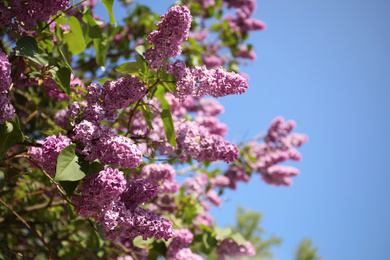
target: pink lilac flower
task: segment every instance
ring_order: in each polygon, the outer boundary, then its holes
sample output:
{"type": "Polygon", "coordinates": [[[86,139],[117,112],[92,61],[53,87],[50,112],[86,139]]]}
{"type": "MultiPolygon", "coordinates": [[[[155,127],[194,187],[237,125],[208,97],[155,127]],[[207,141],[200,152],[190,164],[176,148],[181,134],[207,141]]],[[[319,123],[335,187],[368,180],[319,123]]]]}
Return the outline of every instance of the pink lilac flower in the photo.
{"type": "Polygon", "coordinates": [[[206,128],[210,134],[217,135],[223,138],[225,137],[227,133],[228,127],[226,124],[220,123],[217,117],[213,116],[207,116],[199,115],[195,118],[195,122],[202,126],[206,128]]]}
{"type": "Polygon", "coordinates": [[[252,244],[248,241],[246,242],[246,246],[237,244],[237,243],[233,241],[233,239],[228,238],[223,240],[217,249],[216,252],[218,256],[218,260],[225,260],[227,257],[230,258],[250,257],[255,255],[256,253],[255,249],[252,244]]]}
{"type": "Polygon", "coordinates": [[[128,238],[132,240],[138,236],[142,236],[143,240],[154,237],[156,239],[162,239],[167,240],[173,236],[172,224],[170,221],[160,217],[154,212],[140,208],[130,209],[125,206],[120,200],[119,202],[114,204],[111,210],[103,211],[97,216],[97,222],[103,225],[103,232],[106,238],[111,241],[115,241],[122,237],[128,238]]]}
{"type": "Polygon", "coordinates": [[[105,125],[101,125],[97,123],[84,120],[74,128],[74,138],[81,141],[85,147],[82,152],[83,154],[87,155],[86,160],[91,162],[98,158],[103,165],[108,164],[116,166],[122,166],[126,168],[137,168],[142,161],[142,153],[138,147],[131,139],[124,136],[119,136],[114,133],[112,129],[105,125]]]}
{"type": "Polygon", "coordinates": [[[9,89],[11,85],[12,81],[11,76],[11,66],[5,53],[4,54],[0,48],[0,93],[6,93],[9,89]]]}
{"type": "Polygon", "coordinates": [[[203,64],[207,67],[205,68],[209,69],[223,65],[224,62],[223,61],[219,56],[213,55],[203,55],[202,58],[203,64]]]}
{"type": "Polygon", "coordinates": [[[216,116],[223,113],[224,112],[224,108],[217,100],[210,98],[201,98],[199,101],[200,109],[199,107],[198,113],[200,113],[209,116],[216,116]]]}
{"type": "Polygon", "coordinates": [[[132,75],[126,78],[122,77],[117,82],[111,81],[106,81],[103,87],[103,89],[100,97],[102,101],[103,110],[106,111],[105,115],[108,120],[114,120],[117,116],[116,110],[127,107],[142,98],[146,93],[145,83],[138,77],[132,75]]]}
{"type": "Polygon", "coordinates": [[[146,165],[141,168],[140,174],[145,178],[159,185],[158,192],[159,193],[167,192],[170,193],[174,193],[178,191],[179,187],[179,183],[175,180],[174,180],[176,173],[172,165],[168,164],[159,164],[151,163],[153,164],[146,165]]]}
{"type": "Polygon", "coordinates": [[[295,177],[295,176],[299,175],[299,170],[293,167],[289,166],[284,166],[275,165],[271,166],[266,169],[266,173],[262,175],[261,179],[265,181],[267,183],[271,185],[280,185],[291,186],[292,182],[291,177],[295,177]]]}
{"type": "Polygon", "coordinates": [[[14,117],[15,113],[15,109],[14,108],[7,97],[8,91],[10,87],[12,82],[11,75],[11,66],[8,60],[6,55],[0,50],[0,124],[4,124],[7,121],[11,121],[14,117]]]}
{"type": "Polygon", "coordinates": [[[49,136],[45,138],[42,144],[42,160],[43,166],[45,171],[54,176],[56,171],[57,159],[59,155],[60,152],[66,147],[72,143],[70,139],[68,137],[64,136],[60,133],[58,137],[54,135],[49,136]]]}
{"type": "Polygon", "coordinates": [[[225,187],[229,185],[230,183],[230,179],[227,177],[223,175],[218,175],[210,179],[210,182],[211,188],[220,187],[225,187]]]}
{"type": "Polygon", "coordinates": [[[205,31],[199,31],[195,32],[191,32],[190,34],[190,37],[194,38],[196,41],[200,41],[201,42],[205,40],[208,36],[208,33],[205,31]]]}
{"type": "Polygon", "coordinates": [[[256,0],[223,0],[228,3],[228,8],[238,8],[247,7],[250,12],[250,14],[254,14],[253,13],[256,8],[256,0]]]}
{"type": "Polygon", "coordinates": [[[176,59],[174,63],[168,62],[167,63],[166,68],[166,72],[172,75],[173,75],[179,80],[186,75],[186,66],[184,61],[179,59],[176,59]]]}
{"type": "Polygon", "coordinates": [[[113,202],[119,201],[119,195],[126,189],[126,178],[122,171],[108,167],[107,168],[97,173],[85,177],[82,181],[82,186],[76,191],[82,194],[82,197],[75,194],[72,198],[72,202],[76,205],[75,208],[76,214],[86,219],[103,210],[109,209],[113,202]]]}
{"type": "Polygon", "coordinates": [[[177,148],[181,153],[181,157],[177,159],[184,162],[189,155],[194,159],[200,162],[206,160],[215,161],[222,160],[228,163],[237,159],[238,155],[238,148],[227,141],[224,141],[222,137],[214,134],[210,134],[205,127],[199,125],[195,122],[185,121],[179,121],[175,126],[177,148]]]}
{"type": "Polygon", "coordinates": [[[194,219],[194,224],[198,225],[202,224],[208,226],[212,226],[213,222],[214,222],[214,218],[209,213],[205,212],[202,213],[197,215],[194,219]]]}
{"type": "Polygon", "coordinates": [[[88,104],[83,115],[84,118],[90,120],[98,122],[106,118],[109,120],[114,120],[117,116],[117,109],[125,108],[142,98],[146,93],[145,83],[138,77],[133,75],[126,78],[122,77],[116,81],[106,81],[103,87],[101,87],[97,84],[92,84],[88,87],[88,91],[86,97],[88,104]]]}
{"type": "Polygon", "coordinates": [[[11,103],[10,103],[6,93],[0,93],[0,124],[4,124],[6,121],[10,121],[14,118],[15,114],[15,110],[11,103]]]}
{"type": "Polygon", "coordinates": [[[165,97],[168,103],[170,104],[171,108],[171,112],[172,116],[175,121],[179,119],[189,112],[193,110],[195,106],[195,101],[193,97],[189,96],[183,101],[181,101],[172,94],[168,92],[168,93],[165,94],[165,97]]]}
{"type": "Polygon", "coordinates": [[[206,194],[206,199],[212,203],[213,205],[218,206],[222,203],[222,199],[219,196],[213,189],[210,189],[206,194]]]}
{"type": "Polygon", "coordinates": [[[228,72],[222,67],[215,69],[207,70],[205,66],[200,67],[199,66],[189,69],[188,67],[186,70],[186,75],[182,79],[177,82],[177,92],[175,92],[175,96],[182,100],[183,100],[189,95],[200,98],[200,97],[208,95],[215,97],[222,97],[228,95],[237,94],[241,94],[245,92],[248,87],[246,80],[240,75],[234,72],[228,72]]]}
{"type": "Polygon", "coordinates": [[[158,29],[149,34],[147,38],[150,44],[155,46],[149,49],[144,52],[145,60],[149,63],[149,67],[157,68],[164,63],[162,61],[174,56],[174,58],[181,54],[181,43],[187,40],[189,35],[189,30],[191,25],[192,17],[189,10],[186,6],[180,6],[176,5],[176,6],[171,7],[167,13],[161,17],[161,21],[157,25],[158,29]]]}
{"type": "Polygon", "coordinates": [[[267,132],[267,135],[263,138],[264,143],[260,144],[253,142],[249,143],[250,148],[249,153],[257,159],[256,162],[250,163],[256,172],[260,173],[264,181],[269,184],[276,185],[284,185],[289,186],[292,184],[291,177],[297,176],[299,174],[299,170],[295,168],[286,166],[277,166],[277,164],[290,160],[299,161],[301,160],[301,154],[293,147],[299,147],[306,142],[308,139],[306,135],[297,133],[291,133],[296,124],[294,121],[287,121],[286,123],[282,117],[277,117],[272,122],[267,132]]]}
{"type": "Polygon", "coordinates": [[[256,7],[256,3],[252,0],[248,0],[238,1],[233,0],[229,1],[231,7],[237,7],[236,12],[236,18],[232,14],[228,14],[225,18],[228,22],[232,32],[237,32],[246,33],[250,31],[254,31],[261,30],[265,29],[266,27],[265,23],[259,20],[252,18],[251,17],[256,7]],[[244,1],[246,5],[242,5],[244,1]]]}
{"type": "Polygon", "coordinates": [[[203,191],[207,183],[208,179],[208,178],[207,174],[203,173],[202,173],[193,178],[189,178],[185,180],[182,184],[182,186],[186,188],[186,191],[190,194],[194,194],[192,195],[196,196],[200,195],[203,191]]]}
{"type": "Polygon", "coordinates": [[[0,27],[6,27],[11,26],[21,34],[24,34],[37,26],[37,21],[44,22],[49,20],[51,15],[57,14],[59,10],[64,10],[69,7],[70,0],[49,0],[45,1],[39,0],[31,0],[27,2],[23,1],[10,1],[8,8],[5,5],[3,0],[0,4],[0,9],[2,13],[2,18],[4,18],[0,20],[0,27]]]}
{"type": "Polygon", "coordinates": [[[236,166],[232,166],[226,171],[225,175],[228,179],[229,177],[229,183],[228,187],[234,190],[236,190],[236,184],[237,182],[241,182],[248,183],[250,180],[250,178],[241,167],[236,166]]]}
{"type": "Polygon", "coordinates": [[[174,237],[171,244],[169,245],[166,256],[167,260],[199,260],[203,259],[202,257],[192,252],[190,248],[184,248],[191,243],[193,239],[193,234],[187,229],[182,229],[178,230],[175,230],[174,235],[174,237]]]}
{"type": "Polygon", "coordinates": [[[254,60],[256,59],[256,55],[254,51],[252,50],[249,51],[246,45],[240,45],[238,50],[235,54],[235,57],[243,58],[245,59],[254,60]]]}
{"type": "Polygon", "coordinates": [[[131,181],[127,183],[126,188],[120,196],[121,200],[128,209],[133,209],[137,207],[139,205],[143,204],[156,196],[158,187],[156,184],[149,180],[145,179],[136,179],[138,180],[131,181]]]}

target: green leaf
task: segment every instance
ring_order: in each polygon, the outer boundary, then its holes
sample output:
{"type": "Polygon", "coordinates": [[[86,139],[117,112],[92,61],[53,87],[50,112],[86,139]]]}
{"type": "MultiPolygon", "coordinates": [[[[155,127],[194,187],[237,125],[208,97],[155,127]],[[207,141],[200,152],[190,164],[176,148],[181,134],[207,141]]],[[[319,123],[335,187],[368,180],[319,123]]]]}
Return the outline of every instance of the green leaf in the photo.
{"type": "Polygon", "coordinates": [[[66,67],[61,67],[56,73],[56,77],[58,81],[60,87],[68,96],[70,93],[70,87],[71,75],[71,71],[70,69],[66,67]]]}
{"type": "Polygon", "coordinates": [[[114,0],[101,0],[103,3],[109,15],[110,20],[110,24],[115,24],[116,27],[116,22],[113,12],[113,8],[114,0]]]}
{"type": "Polygon", "coordinates": [[[56,174],[54,178],[55,181],[77,181],[82,179],[86,174],[88,172],[89,166],[88,162],[83,160],[84,159],[77,155],[75,153],[76,144],[71,144],[64,148],[60,153],[58,157],[57,162],[56,174]]]}
{"type": "Polygon", "coordinates": [[[154,95],[155,95],[160,102],[162,108],[165,109],[170,110],[171,107],[167,100],[165,98],[165,90],[163,86],[161,85],[157,85],[156,87],[156,91],[154,95]]]}
{"type": "Polygon", "coordinates": [[[217,237],[221,239],[225,238],[230,236],[232,232],[232,229],[229,227],[224,228],[222,229],[217,226],[215,226],[214,229],[214,231],[217,237]]]}
{"type": "Polygon", "coordinates": [[[102,36],[102,31],[98,24],[97,24],[95,19],[93,17],[90,8],[88,8],[86,12],[83,15],[82,20],[88,25],[88,29],[87,34],[91,39],[103,39],[102,36]]]}
{"type": "Polygon", "coordinates": [[[63,39],[64,41],[68,46],[70,52],[75,55],[80,54],[85,49],[86,45],[83,35],[82,29],[79,21],[74,16],[70,16],[68,20],[69,25],[72,31],[64,33],[63,39]]]}
{"type": "Polygon", "coordinates": [[[39,52],[38,45],[36,41],[33,37],[27,36],[20,38],[16,43],[15,48],[16,56],[22,56],[27,58],[43,66],[47,65],[49,60],[48,55],[44,53],[40,54],[39,52]]]}
{"type": "Polygon", "coordinates": [[[146,120],[148,128],[150,129],[154,129],[151,123],[151,122],[153,118],[153,114],[148,108],[144,106],[140,106],[140,107],[143,112],[143,116],[146,120]]]}
{"type": "Polygon", "coordinates": [[[118,72],[130,74],[138,73],[139,71],[143,69],[143,66],[136,62],[126,62],[115,68],[114,70],[118,72]]]}
{"type": "Polygon", "coordinates": [[[5,184],[5,176],[3,171],[1,169],[0,171],[0,190],[3,189],[3,188],[5,184]]]}
{"type": "Polygon", "coordinates": [[[96,59],[96,63],[101,66],[103,67],[105,66],[106,56],[109,45],[108,37],[104,34],[102,34],[102,39],[93,39],[94,47],[95,45],[96,59]]]}
{"type": "Polygon", "coordinates": [[[145,46],[141,45],[137,46],[135,49],[136,53],[142,57],[144,60],[144,56],[143,53],[144,53],[146,49],[145,46]]]}
{"type": "Polygon", "coordinates": [[[176,84],[173,83],[163,82],[163,85],[167,91],[171,92],[175,92],[176,90],[176,84]]]}
{"type": "Polygon", "coordinates": [[[59,181],[59,182],[65,191],[68,197],[70,197],[74,194],[73,193],[77,187],[79,182],[80,181],[59,181]]]}
{"type": "Polygon", "coordinates": [[[171,113],[169,109],[163,109],[163,110],[160,114],[163,124],[166,137],[167,137],[168,143],[175,147],[176,147],[175,132],[174,126],[171,113]]]}
{"type": "Polygon", "coordinates": [[[42,133],[48,136],[53,135],[54,135],[58,136],[60,132],[62,135],[66,135],[67,133],[68,132],[64,129],[61,129],[63,128],[57,126],[57,128],[56,126],[53,130],[45,131],[39,131],[42,133]]]}
{"type": "Polygon", "coordinates": [[[70,204],[68,204],[69,218],[71,220],[75,219],[77,218],[77,214],[75,213],[74,206],[70,204]]]}
{"type": "Polygon", "coordinates": [[[22,131],[23,127],[23,126],[19,119],[17,115],[15,115],[15,117],[9,122],[0,125],[0,163],[5,156],[9,148],[10,148],[14,145],[20,141],[24,141],[24,136],[22,131]]]}
{"type": "Polygon", "coordinates": [[[100,246],[100,240],[98,234],[92,229],[90,229],[89,236],[88,241],[87,239],[87,244],[88,248],[93,249],[91,250],[98,249],[100,246]]]}
{"type": "Polygon", "coordinates": [[[89,169],[88,174],[91,175],[89,174],[94,174],[99,172],[104,169],[104,168],[99,161],[95,160],[92,164],[89,165],[89,169]]]}
{"type": "Polygon", "coordinates": [[[238,245],[242,245],[246,246],[246,241],[244,237],[239,233],[234,233],[234,234],[230,236],[238,245]]]}

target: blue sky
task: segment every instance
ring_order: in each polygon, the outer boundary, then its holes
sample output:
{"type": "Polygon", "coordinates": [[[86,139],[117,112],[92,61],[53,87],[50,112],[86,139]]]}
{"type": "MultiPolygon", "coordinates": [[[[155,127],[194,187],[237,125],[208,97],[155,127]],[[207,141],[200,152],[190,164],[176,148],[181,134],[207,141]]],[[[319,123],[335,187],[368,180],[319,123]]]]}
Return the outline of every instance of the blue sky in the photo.
{"type": "MultiPolygon", "coordinates": [[[[293,259],[293,253],[296,246],[303,237],[311,237],[320,248],[319,253],[324,259],[355,259],[390,259],[390,209],[388,200],[390,196],[390,172],[388,168],[390,140],[386,131],[390,130],[389,118],[390,106],[390,29],[390,1],[381,0],[329,0],[325,1],[301,0],[260,0],[254,17],[265,21],[268,27],[265,31],[253,33],[248,41],[254,45],[258,58],[241,69],[250,76],[248,91],[243,95],[218,99],[225,107],[225,112],[219,119],[229,125],[228,140],[246,139],[266,130],[272,119],[279,115],[297,122],[296,132],[307,133],[310,141],[300,149],[303,156],[302,162],[295,164],[301,171],[301,175],[296,178],[292,187],[270,187],[254,176],[250,184],[239,186],[238,190],[227,194],[228,199],[220,209],[212,210],[220,226],[234,223],[235,206],[240,205],[262,212],[264,217],[263,226],[269,233],[283,238],[283,246],[273,249],[277,260],[293,259]]],[[[173,1],[154,1],[143,1],[155,11],[163,15],[173,1]]],[[[118,7],[114,12],[119,16],[121,11],[118,7]]]]}

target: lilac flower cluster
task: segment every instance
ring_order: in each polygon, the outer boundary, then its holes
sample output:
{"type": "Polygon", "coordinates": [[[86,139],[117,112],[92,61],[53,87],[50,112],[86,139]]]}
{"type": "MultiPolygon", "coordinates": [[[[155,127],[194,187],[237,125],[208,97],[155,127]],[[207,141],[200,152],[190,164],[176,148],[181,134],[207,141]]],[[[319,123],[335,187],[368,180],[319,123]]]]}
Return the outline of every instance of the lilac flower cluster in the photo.
{"type": "Polygon", "coordinates": [[[169,193],[176,193],[179,189],[179,183],[175,180],[174,180],[176,173],[172,165],[168,164],[159,164],[151,163],[153,164],[146,165],[141,168],[140,174],[145,178],[159,185],[158,193],[162,193],[166,192],[169,193]]]}
{"type": "Polygon", "coordinates": [[[226,171],[225,175],[229,180],[229,182],[228,187],[234,190],[236,190],[236,184],[237,182],[241,182],[248,183],[250,180],[250,178],[241,167],[237,166],[232,166],[226,171]]]}
{"type": "Polygon", "coordinates": [[[191,250],[191,249],[185,247],[188,245],[192,242],[193,238],[193,234],[187,229],[178,229],[180,230],[175,230],[174,235],[174,237],[171,244],[169,245],[166,256],[167,260],[203,260],[203,259],[200,255],[194,254],[191,250]]]}
{"type": "Polygon", "coordinates": [[[240,75],[234,72],[228,72],[222,67],[215,69],[207,70],[205,66],[197,66],[194,68],[186,68],[185,76],[181,78],[178,78],[177,87],[177,92],[175,92],[175,96],[179,98],[180,100],[184,100],[189,95],[200,98],[200,97],[208,95],[212,96],[216,98],[234,94],[241,94],[245,92],[248,87],[246,80],[240,75]]]}
{"type": "Polygon", "coordinates": [[[297,176],[299,174],[299,170],[292,167],[276,165],[288,160],[301,161],[301,154],[293,147],[298,147],[307,142],[308,138],[306,135],[297,133],[290,134],[295,126],[295,121],[290,121],[284,122],[283,117],[277,117],[271,124],[267,134],[263,139],[264,143],[259,145],[255,141],[249,144],[250,148],[249,153],[257,159],[257,162],[251,164],[255,171],[260,173],[265,182],[272,185],[284,185],[289,186],[292,184],[291,177],[297,176]]]}
{"type": "Polygon", "coordinates": [[[210,69],[216,67],[222,66],[224,62],[223,61],[219,56],[215,55],[203,55],[202,58],[203,64],[207,67],[205,68],[210,69]]]}
{"type": "Polygon", "coordinates": [[[88,104],[83,115],[84,118],[89,120],[98,122],[106,118],[109,120],[114,120],[117,116],[117,109],[125,108],[142,98],[146,93],[145,83],[138,77],[133,75],[126,78],[122,77],[117,81],[106,81],[102,89],[98,84],[93,84],[88,87],[87,100],[88,104]]]}
{"type": "Polygon", "coordinates": [[[177,149],[182,152],[178,158],[179,161],[185,161],[189,155],[194,159],[200,162],[206,160],[215,161],[222,160],[228,163],[237,159],[238,155],[238,150],[236,146],[224,140],[221,136],[209,133],[206,128],[197,124],[196,122],[184,121],[179,121],[175,126],[177,149]]]}
{"type": "Polygon", "coordinates": [[[171,7],[167,13],[161,17],[161,21],[157,24],[158,30],[153,32],[148,35],[147,39],[151,45],[155,46],[149,49],[144,52],[145,60],[149,63],[149,67],[156,68],[163,64],[163,61],[171,57],[177,58],[176,57],[181,54],[181,43],[189,38],[189,30],[191,25],[192,17],[189,10],[186,6],[180,6],[176,5],[176,6],[171,7]]]}
{"type": "Polygon", "coordinates": [[[252,50],[249,51],[247,46],[245,45],[241,45],[238,47],[238,51],[235,53],[235,57],[247,59],[251,60],[255,60],[256,59],[256,55],[254,51],[252,50]]]}
{"type": "Polygon", "coordinates": [[[11,75],[11,66],[8,60],[6,55],[3,53],[1,49],[0,50],[0,124],[4,124],[7,121],[11,121],[14,117],[15,113],[15,109],[14,108],[7,97],[8,92],[12,82],[11,75]]]}
{"type": "Polygon", "coordinates": [[[83,154],[87,155],[86,160],[91,162],[98,158],[103,165],[108,164],[116,166],[122,166],[126,168],[135,168],[139,166],[142,161],[142,153],[138,147],[131,139],[124,136],[118,136],[108,126],[84,120],[82,122],[74,127],[74,139],[79,140],[83,143],[84,147],[82,151],[83,154]]]}
{"type": "Polygon", "coordinates": [[[64,11],[65,9],[69,7],[70,0],[31,0],[27,1],[9,1],[8,7],[3,0],[0,3],[0,13],[2,13],[0,20],[0,27],[8,27],[10,26],[20,34],[25,34],[29,31],[37,26],[37,21],[43,22],[48,21],[51,15],[57,14],[60,10],[64,11]]]}
{"type": "Polygon", "coordinates": [[[72,143],[72,142],[68,137],[64,136],[60,133],[58,137],[54,135],[49,136],[45,138],[42,144],[42,160],[41,162],[45,171],[54,176],[56,171],[57,160],[60,152],[66,147],[72,143]]]}
{"type": "Polygon", "coordinates": [[[256,0],[229,0],[228,3],[229,3],[228,8],[236,8],[236,18],[231,14],[229,14],[225,17],[228,21],[230,28],[232,32],[239,32],[246,33],[250,31],[262,30],[266,27],[265,23],[259,20],[252,18],[251,17],[256,7],[256,0]]]}
{"type": "Polygon", "coordinates": [[[223,240],[217,249],[216,252],[218,255],[218,260],[224,260],[228,257],[231,258],[250,257],[255,255],[256,253],[255,249],[252,244],[248,241],[246,242],[246,246],[237,244],[237,243],[233,241],[233,239],[228,238],[223,240]]]}
{"type": "Polygon", "coordinates": [[[82,217],[86,219],[94,215],[99,211],[107,209],[111,206],[112,202],[117,202],[119,199],[119,195],[125,190],[126,186],[126,178],[123,173],[117,169],[114,169],[109,167],[95,174],[86,176],[83,180],[81,187],[76,191],[82,194],[82,197],[77,195],[73,195],[72,200],[73,203],[76,204],[75,210],[77,215],[82,217]]]}
{"type": "Polygon", "coordinates": [[[161,218],[154,212],[140,208],[138,206],[155,197],[157,192],[157,185],[148,180],[142,179],[126,182],[123,172],[116,169],[108,168],[97,173],[89,176],[83,179],[82,186],[77,192],[81,193],[81,196],[74,194],[71,201],[76,205],[75,210],[78,216],[85,218],[95,216],[95,220],[103,226],[103,232],[107,239],[114,242],[120,238],[127,238],[132,240],[138,236],[142,236],[144,240],[154,237],[157,239],[163,239],[167,240],[173,236],[172,223],[165,219],[161,218]]]}

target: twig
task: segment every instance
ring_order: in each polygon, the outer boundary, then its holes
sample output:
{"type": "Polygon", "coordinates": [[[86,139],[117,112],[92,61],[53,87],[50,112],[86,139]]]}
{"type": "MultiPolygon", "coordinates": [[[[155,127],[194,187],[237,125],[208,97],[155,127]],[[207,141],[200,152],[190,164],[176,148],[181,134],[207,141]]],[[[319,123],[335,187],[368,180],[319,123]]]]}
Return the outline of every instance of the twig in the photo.
{"type": "Polygon", "coordinates": [[[38,237],[47,248],[49,248],[49,246],[42,236],[42,235],[37,232],[37,230],[33,229],[23,218],[8,205],[2,200],[0,198],[0,203],[2,204],[16,216],[27,228],[31,232],[38,237]]]}

